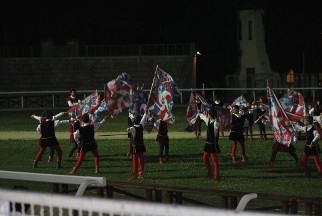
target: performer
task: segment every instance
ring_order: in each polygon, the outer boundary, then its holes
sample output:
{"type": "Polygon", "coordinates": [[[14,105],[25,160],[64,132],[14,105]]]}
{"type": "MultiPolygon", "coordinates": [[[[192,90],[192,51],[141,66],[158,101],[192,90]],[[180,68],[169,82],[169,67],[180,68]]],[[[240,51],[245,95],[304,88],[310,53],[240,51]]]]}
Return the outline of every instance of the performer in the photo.
{"type": "Polygon", "coordinates": [[[258,99],[258,103],[259,103],[257,110],[257,120],[255,121],[259,126],[260,136],[260,140],[267,140],[266,131],[266,126],[265,121],[266,123],[267,119],[264,115],[266,112],[267,111],[264,102],[264,97],[260,96],[258,99]]]}
{"type": "Polygon", "coordinates": [[[164,121],[160,119],[154,123],[154,126],[156,126],[158,130],[156,141],[159,142],[159,148],[160,146],[159,153],[159,163],[162,164],[163,162],[162,155],[163,157],[163,151],[165,148],[165,156],[164,161],[168,161],[169,159],[169,141],[168,134],[167,123],[164,121]]]}
{"type": "Polygon", "coordinates": [[[85,157],[87,152],[91,151],[94,157],[95,163],[95,173],[99,173],[99,157],[97,148],[97,144],[94,137],[95,133],[108,118],[108,116],[107,116],[100,122],[94,123],[92,126],[90,123],[90,119],[89,114],[85,113],[82,117],[83,122],[81,126],[74,133],[74,138],[80,148],[80,155],[77,162],[75,166],[69,174],[75,174],[77,170],[81,165],[85,157]]]}
{"type": "Polygon", "coordinates": [[[237,145],[237,141],[240,142],[241,151],[242,157],[242,162],[246,162],[247,160],[245,153],[245,149],[244,136],[243,134],[244,128],[248,126],[248,121],[245,117],[240,114],[239,113],[239,107],[238,105],[234,105],[231,111],[232,113],[232,125],[231,132],[229,138],[229,139],[233,141],[232,154],[232,162],[234,163],[236,162],[235,155],[237,145]]]}
{"type": "MultiPolygon", "coordinates": [[[[201,138],[201,126],[202,128],[201,123],[202,123],[200,118],[199,115],[196,119],[195,124],[194,122],[193,129],[195,134],[195,138],[201,138]]],[[[198,110],[201,111],[201,106],[202,104],[197,95],[196,94],[195,99],[197,106],[198,110]]]]}
{"type": "Polygon", "coordinates": [[[58,154],[57,159],[57,168],[61,168],[61,163],[62,151],[55,135],[55,127],[56,127],[62,124],[66,124],[73,121],[74,120],[53,120],[53,115],[50,111],[46,111],[46,120],[39,124],[37,128],[37,132],[41,135],[41,147],[35,160],[34,161],[33,168],[37,168],[38,161],[39,161],[45,151],[47,147],[51,147],[56,150],[58,154]]]}
{"type": "Polygon", "coordinates": [[[316,128],[319,133],[321,137],[322,135],[322,128],[321,130],[322,122],[322,111],[319,116],[313,116],[313,123],[316,127],[316,128]]]}
{"type": "Polygon", "coordinates": [[[130,132],[133,139],[132,145],[131,147],[131,151],[133,159],[133,172],[132,177],[128,180],[143,179],[144,179],[144,170],[143,153],[147,151],[146,150],[144,143],[143,136],[143,130],[147,113],[147,109],[144,114],[142,118],[142,119],[138,116],[137,115],[134,119],[134,126],[127,128],[127,131],[130,132]],[[137,176],[138,170],[138,162],[140,165],[140,169],[139,176],[137,176]]]}
{"type": "MultiPolygon", "coordinates": [[[[128,152],[127,156],[130,156],[128,157],[132,158],[131,148],[133,140],[130,132],[128,132],[128,137],[130,140],[128,152]]],[[[129,111],[128,122],[128,127],[132,127],[133,125],[134,120],[135,116],[131,113],[129,111]]]]}
{"type": "Polygon", "coordinates": [[[301,164],[303,165],[307,177],[311,177],[311,175],[308,166],[306,162],[309,156],[313,156],[317,169],[320,175],[320,179],[322,180],[322,172],[321,165],[319,159],[320,149],[318,143],[318,141],[320,137],[320,135],[317,130],[316,131],[313,125],[313,118],[310,116],[305,116],[304,119],[304,126],[298,126],[291,122],[294,126],[299,128],[301,131],[305,132],[307,137],[306,146],[305,146],[303,155],[301,160],[301,164]]]}
{"type": "Polygon", "coordinates": [[[298,167],[300,167],[300,161],[295,153],[295,148],[297,141],[297,134],[298,132],[294,130],[292,130],[291,133],[291,140],[293,140],[293,142],[288,146],[284,145],[280,143],[275,140],[272,150],[271,160],[269,164],[269,167],[272,168],[274,167],[274,163],[278,152],[282,152],[289,153],[294,159],[298,167]]]}
{"type": "MultiPolygon", "coordinates": [[[[220,107],[225,108],[224,105],[224,104],[221,100],[220,98],[216,98],[214,104],[213,108],[216,109],[216,107],[220,107]]],[[[222,127],[220,127],[221,137],[224,137],[224,131],[222,127]]]]}
{"type": "MultiPolygon", "coordinates": [[[[41,123],[45,121],[46,121],[46,117],[48,110],[44,110],[46,111],[43,111],[41,117],[39,116],[34,115],[36,114],[31,115],[31,117],[39,121],[39,123],[41,123]]],[[[49,163],[53,162],[54,150],[51,146],[50,149],[50,150],[48,162],[49,163]]],[[[63,115],[67,113],[66,112],[62,112],[58,114],[54,116],[53,116],[52,120],[56,120],[57,119],[63,115]]],[[[41,146],[41,138],[40,136],[39,142],[39,146],[41,146]]],[[[41,157],[39,160],[41,161],[41,157]]]]}
{"type": "Polygon", "coordinates": [[[208,173],[208,177],[212,178],[211,179],[210,181],[218,181],[220,180],[219,171],[219,164],[218,160],[217,153],[220,153],[220,149],[218,144],[219,136],[219,131],[220,125],[218,121],[216,120],[217,116],[217,114],[215,110],[211,109],[208,114],[208,118],[207,116],[203,114],[199,114],[202,120],[206,123],[207,127],[207,136],[206,143],[204,147],[204,151],[203,160],[207,169],[208,173]],[[209,159],[210,155],[211,156],[214,166],[215,174],[213,174],[209,159]]]}
{"type": "Polygon", "coordinates": [[[248,130],[250,135],[250,139],[252,142],[253,138],[253,132],[252,128],[254,121],[254,110],[256,109],[255,106],[256,106],[254,101],[252,105],[250,102],[251,101],[247,101],[245,109],[245,116],[248,121],[249,121],[249,123],[248,127],[245,128],[245,140],[249,139],[248,138],[248,130]]]}
{"type": "MultiPolygon", "coordinates": [[[[76,89],[71,89],[70,91],[70,95],[66,100],[66,102],[70,108],[76,105],[81,102],[80,98],[76,95],[76,89]]],[[[78,144],[75,142],[73,132],[74,134],[74,129],[73,124],[69,124],[70,130],[70,143],[74,143],[74,145],[71,149],[68,155],[66,156],[71,157],[73,153],[77,148],[77,153],[76,157],[78,158],[80,151],[79,147],[78,149],[78,144]]]]}

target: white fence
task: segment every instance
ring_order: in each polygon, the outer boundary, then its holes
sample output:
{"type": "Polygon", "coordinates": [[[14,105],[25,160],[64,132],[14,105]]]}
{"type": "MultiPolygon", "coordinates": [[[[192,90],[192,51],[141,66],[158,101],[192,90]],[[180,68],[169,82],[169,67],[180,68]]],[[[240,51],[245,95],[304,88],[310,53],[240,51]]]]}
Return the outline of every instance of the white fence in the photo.
{"type": "MultiPolygon", "coordinates": [[[[0,92],[0,108],[11,108],[18,107],[22,108],[35,106],[40,107],[58,107],[67,106],[65,99],[69,96],[69,91],[26,91],[24,92],[0,92]]],[[[258,96],[266,96],[266,88],[205,88],[206,99],[212,98],[213,102],[219,96],[223,102],[230,104],[231,102],[242,94],[248,99],[256,101],[258,96]]],[[[315,102],[317,97],[321,97],[322,92],[322,88],[313,87],[308,88],[293,88],[293,89],[301,92],[304,97],[306,101],[315,102]]],[[[201,93],[202,89],[201,88],[197,89],[180,89],[181,93],[180,96],[175,98],[175,104],[184,104],[188,103],[189,98],[191,90],[201,93]]],[[[78,90],[77,92],[79,96],[83,96],[84,98],[96,90],[78,90]]],[[[278,95],[282,94],[286,94],[288,88],[273,88],[274,92],[278,95]]],[[[144,94],[148,94],[150,90],[144,89],[144,94]]],[[[103,93],[103,90],[98,90],[99,93],[103,93]]]]}
{"type": "Polygon", "coordinates": [[[67,195],[51,194],[14,190],[0,189],[0,216],[19,215],[38,215],[42,216],[65,215],[96,215],[101,216],[105,215],[112,216],[116,215],[119,216],[209,216],[215,216],[246,215],[250,216],[273,215],[281,215],[283,214],[278,214],[254,212],[239,212],[214,208],[198,207],[184,206],[180,205],[158,204],[149,202],[116,200],[89,197],[75,197],[67,195]],[[10,212],[10,203],[12,207],[10,212]]]}

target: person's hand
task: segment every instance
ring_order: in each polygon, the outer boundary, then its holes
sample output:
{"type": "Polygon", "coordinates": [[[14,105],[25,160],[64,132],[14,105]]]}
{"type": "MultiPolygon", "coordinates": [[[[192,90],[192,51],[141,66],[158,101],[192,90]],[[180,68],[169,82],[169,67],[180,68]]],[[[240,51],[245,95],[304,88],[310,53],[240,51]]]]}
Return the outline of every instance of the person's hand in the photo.
{"type": "Polygon", "coordinates": [[[76,120],[73,119],[70,119],[69,122],[72,123],[76,120]]]}
{"type": "Polygon", "coordinates": [[[67,112],[61,112],[62,116],[63,115],[67,114],[67,112]]]}
{"type": "Polygon", "coordinates": [[[108,115],[104,117],[104,120],[106,120],[110,117],[108,115]]]}
{"type": "Polygon", "coordinates": [[[129,131],[130,129],[131,128],[127,128],[126,131],[129,131]]]}
{"type": "Polygon", "coordinates": [[[31,118],[34,118],[35,116],[35,114],[31,115],[31,118]]]}

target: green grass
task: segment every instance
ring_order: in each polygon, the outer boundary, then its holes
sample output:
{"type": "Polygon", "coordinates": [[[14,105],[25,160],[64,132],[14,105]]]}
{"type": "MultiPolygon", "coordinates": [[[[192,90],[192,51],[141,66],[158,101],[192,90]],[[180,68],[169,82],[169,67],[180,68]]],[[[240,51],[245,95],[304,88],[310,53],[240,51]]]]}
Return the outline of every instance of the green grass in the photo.
{"type": "MultiPolygon", "coordinates": [[[[170,139],[170,161],[160,165],[158,161],[158,143],[153,139],[144,139],[147,150],[144,154],[145,170],[145,180],[138,180],[137,182],[198,188],[262,193],[311,197],[321,197],[322,182],[318,177],[318,173],[312,157],[309,158],[308,162],[313,178],[306,178],[303,169],[297,167],[292,157],[285,153],[278,153],[274,168],[268,168],[273,140],[261,141],[257,138],[252,142],[246,141],[246,153],[249,160],[246,164],[241,162],[240,147],[237,148],[237,164],[231,164],[231,152],[232,142],[227,138],[220,138],[219,143],[221,150],[219,157],[221,182],[209,182],[205,177],[207,172],[202,160],[205,138],[195,139],[191,133],[191,138],[170,139]]],[[[39,149],[38,140],[0,140],[1,156],[0,170],[58,174],[65,175],[76,165],[76,158],[66,158],[72,144],[66,139],[59,140],[63,153],[62,169],[56,169],[56,163],[47,163],[49,148],[45,153],[37,169],[31,167],[39,149]]],[[[94,160],[92,154],[88,153],[82,165],[76,175],[87,176],[104,176],[107,180],[128,181],[132,171],[132,161],[126,155],[128,149],[129,139],[110,140],[98,140],[100,159],[100,171],[98,175],[94,174],[94,160]]],[[[0,112],[0,131],[34,131],[38,122],[30,118],[31,113],[39,115],[42,111],[23,111],[19,112],[0,112]]],[[[100,131],[114,132],[123,131],[127,126],[127,116],[125,112],[116,119],[110,119],[100,131]]],[[[169,128],[169,134],[173,131],[183,131],[187,124],[185,118],[185,108],[175,108],[174,113],[177,119],[175,125],[169,128]]],[[[218,197],[200,196],[187,194],[185,196],[219,206],[221,201],[218,197]]],[[[23,183],[29,188],[40,191],[51,191],[51,186],[47,184],[36,183],[23,183]]],[[[0,180],[0,187],[11,187],[15,184],[21,184],[16,181],[0,180]]],[[[301,140],[297,145],[297,154],[300,159],[302,157],[305,141],[301,140]]],[[[253,206],[261,206],[272,205],[272,201],[254,201],[253,206]]],[[[68,127],[60,127],[61,131],[69,131],[68,127]]],[[[133,190],[137,193],[144,196],[144,191],[133,190]]],[[[88,195],[95,195],[95,191],[87,191],[88,195]]],[[[127,198],[119,194],[118,198],[127,198]]],[[[271,133],[271,129],[266,132],[271,133]]],[[[230,132],[225,132],[226,136],[230,132]]]]}
{"type": "MultiPolygon", "coordinates": [[[[263,193],[291,195],[299,195],[313,197],[321,197],[321,193],[315,189],[321,187],[322,183],[317,177],[318,174],[312,159],[309,162],[314,178],[309,179],[304,177],[304,173],[302,169],[295,166],[295,162],[288,154],[282,153],[277,154],[276,167],[272,169],[267,167],[269,162],[271,150],[271,141],[260,141],[248,142],[246,146],[247,155],[249,159],[249,163],[242,163],[241,161],[239,149],[237,149],[237,164],[231,164],[231,142],[226,138],[220,139],[221,153],[219,154],[220,170],[222,181],[217,183],[209,182],[204,178],[207,172],[202,160],[203,150],[205,139],[175,139],[171,140],[170,145],[171,161],[160,165],[158,162],[158,144],[152,139],[144,140],[148,151],[144,153],[145,171],[145,179],[138,182],[158,184],[227,190],[263,193]]],[[[64,175],[68,173],[76,163],[76,158],[67,158],[66,156],[70,149],[71,145],[68,140],[59,140],[63,151],[63,169],[55,169],[55,163],[47,163],[48,149],[37,169],[32,168],[33,161],[40,147],[37,144],[38,140],[13,140],[3,141],[2,139],[0,156],[2,159],[0,166],[0,170],[8,170],[28,172],[47,173],[60,174],[64,175]]],[[[132,170],[132,162],[126,155],[128,147],[128,140],[99,140],[100,168],[100,172],[99,176],[105,176],[108,180],[127,181],[131,174],[132,170]]],[[[92,154],[88,153],[82,165],[77,172],[78,175],[91,176],[96,176],[94,173],[94,162],[92,154]]],[[[303,149],[303,142],[299,144],[298,148],[303,149]]],[[[299,150],[297,155],[301,157],[301,151],[299,150]]]]}

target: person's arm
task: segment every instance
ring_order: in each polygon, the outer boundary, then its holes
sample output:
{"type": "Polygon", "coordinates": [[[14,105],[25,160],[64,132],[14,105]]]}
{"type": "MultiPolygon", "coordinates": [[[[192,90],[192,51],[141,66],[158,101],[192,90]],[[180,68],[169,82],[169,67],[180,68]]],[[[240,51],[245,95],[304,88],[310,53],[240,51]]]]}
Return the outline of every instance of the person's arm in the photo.
{"type": "Polygon", "coordinates": [[[41,130],[41,124],[39,124],[36,129],[37,132],[41,135],[42,135],[41,130]]]}
{"type": "Polygon", "coordinates": [[[134,138],[136,134],[136,130],[135,130],[134,126],[127,128],[127,132],[131,133],[133,138],[134,138]]]}
{"type": "Polygon", "coordinates": [[[108,118],[110,116],[105,116],[103,120],[100,122],[94,124],[94,132],[96,132],[105,122],[108,118]]]}
{"type": "Polygon", "coordinates": [[[54,123],[54,127],[56,127],[63,124],[66,124],[74,122],[74,120],[55,120],[54,123]]]}
{"type": "Polygon", "coordinates": [[[214,126],[214,133],[216,137],[220,128],[220,123],[217,121],[215,121],[214,126]]]}
{"type": "Polygon", "coordinates": [[[314,130],[313,133],[314,137],[312,141],[312,143],[313,143],[319,140],[320,139],[320,135],[318,131],[316,130],[314,130]]]}
{"type": "Polygon", "coordinates": [[[208,127],[209,118],[208,120],[208,118],[205,114],[199,113],[200,118],[205,122],[208,127]]]}
{"type": "Polygon", "coordinates": [[[78,145],[80,142],[80,134],[79,130],[76,130],[73,134],[75,140],[78,145]]]}
{"type": "Polygon", "coordinates": [[[140,122],[140,123],[142,126],[143,128],[145,126],[146,116],[147,118],[147,113],[146,111],[142,118],[140,122]]]}
{"type": "Polygon", "coordinates": [[[41,121],[41,117],[39,116],[37,116],[33,114],[32,116],[31,114],[31,118],[33,118],[39,121],[40,122],[41,121]]]}
{"type": "Polygon", "coordinates": [[[154,122],[154,126],[158,128],[156,129],[159,129],[161,120],[159,118],[158,120],[154,122]]]}
{"type": "Polygon", "coordinates": [[[58,115],[53,116],[53,118],[51,119],[55,120],[64,115],[65,113],[66,115],[66,112],[62,112],[60,113],[56,114],[58,115]]]}

